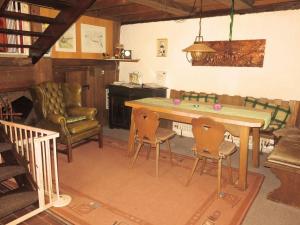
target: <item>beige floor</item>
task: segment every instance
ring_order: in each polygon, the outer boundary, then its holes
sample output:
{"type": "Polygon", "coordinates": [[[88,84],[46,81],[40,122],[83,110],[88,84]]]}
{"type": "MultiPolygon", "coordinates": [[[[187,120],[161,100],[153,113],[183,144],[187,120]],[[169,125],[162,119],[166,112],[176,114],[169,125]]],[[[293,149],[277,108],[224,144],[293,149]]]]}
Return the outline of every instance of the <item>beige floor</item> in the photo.
{"type": "MultiPolygon", "coordinates": [[[[300,224],[300,209],[273,202],[266,199],[267,193],[279,186],[279,180],[271,173],[270,169],[264,167],[263,163],[267,155],[263,154],[261,156],[261,166],[258,168],[253,168],[250,159],[249,162],[249,170],[265,175],[265,179],[260,191],[249,211],[242,225],[296,225],[300,224]]],[[[193,143],[193,138],[182,137],[176,136],[172,141],[171,146],[173,151],[181,154],[192,155],[190,149],[193,143]]],[[[124,140],[128,140],[128,136],[129,134],[128,130],[118,129],[114,129],[104,128],[104,135],[110,136],[124,140]]],[[[238,153],[233,158],[233,166],[238,168],[238,153]]],[[[251,158],[251,150],[249,154],[249,159],[251,158]]],[[[300,195],[300,188],[299,193],[300,195]]]]}

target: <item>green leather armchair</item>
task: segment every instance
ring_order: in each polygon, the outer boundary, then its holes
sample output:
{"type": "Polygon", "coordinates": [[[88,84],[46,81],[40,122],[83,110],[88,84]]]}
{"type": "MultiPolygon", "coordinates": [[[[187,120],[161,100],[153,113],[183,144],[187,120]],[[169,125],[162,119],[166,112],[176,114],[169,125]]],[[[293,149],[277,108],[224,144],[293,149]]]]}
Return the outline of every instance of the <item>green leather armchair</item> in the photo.
{"type": "Polygon", "coordinates": [[[92,137],[98,135],[99,147],[101,149],[103,144],[102,137],[102,125],[95,118],[97,111],[95,108],[82,107],[81,102],[81,86],[78,84],[61,83],[49,82],[45,82],[35,86],[30,89],[34,105],[38,120],[37,125],[38,127],[59,132],[60,136],[58,142],[68,146],[63,152],[68,155],[68,162],[72,162],[72,146],[92,137]]]}

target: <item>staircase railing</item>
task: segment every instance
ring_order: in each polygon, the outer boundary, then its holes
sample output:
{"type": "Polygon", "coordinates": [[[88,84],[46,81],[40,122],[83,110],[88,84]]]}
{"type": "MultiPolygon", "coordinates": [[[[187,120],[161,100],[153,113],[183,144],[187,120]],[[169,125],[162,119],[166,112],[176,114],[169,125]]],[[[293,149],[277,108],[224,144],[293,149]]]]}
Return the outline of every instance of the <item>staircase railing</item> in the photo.
{"type": "Polygon", "coordinates": [[[11,122],[0,120],[0,124],[4,124],[5,131],[8,135],[10,139],[15,145],[17,151],[28,163],[28,169],[37,185],[38,189],[38,208],[11,222],[8,224],[17,224],[43,211],[54,205],[60,200],[59,195],[60,197],[58,180],[57,159],[56,140],[60,135],[56,132],[50,131],[11,122]]]}

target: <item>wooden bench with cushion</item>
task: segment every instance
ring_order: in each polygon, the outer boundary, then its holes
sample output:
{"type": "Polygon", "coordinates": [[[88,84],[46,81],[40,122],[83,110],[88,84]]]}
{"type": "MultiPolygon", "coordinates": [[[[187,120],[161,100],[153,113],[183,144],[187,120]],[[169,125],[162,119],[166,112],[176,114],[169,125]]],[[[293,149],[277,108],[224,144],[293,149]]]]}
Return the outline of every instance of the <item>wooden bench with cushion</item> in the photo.
{"type": "Polygon", "coordinates": [[[217,103],[231,105],[243,106],[260,109],[267,109],[272,111],[272,117],[271,122],[267,129],[260,131],[260,136],[271,140],[274,138],[273,131],[279,129],[286,127],[293,127],[295,126],[300,104],[300,102],[294,100],[286,101],[278,99],[257,98],[249,97],[236,96],[225,95],[227,94],[220,95],[212,93],[197,92],[189,91],[180,91],[171,89],[170,98],[176,98],[186,100],[191,100],[195,101],[213,103],[217,103]]]}
{"type": "Polygon", "coordinates": [[[270,167],[271,171],[277,176],[281,183],[279,187],[268,194],[268,199],[286,204],[293,206],[300,207],[300,195],[299,191],[300,183],[300,128],[285,128],[275,131],[274,135],[281,138],[278,143],[275,148],[270,155],[269,155],[265,164],[266,167],[270,167]]]}
{"type": "Polygon", "coordinates": [[[180,91],[171,89],[170,98],[177,98],[186,100],[190,100],[202,102],[216,103],[232,105],[243,106],[260,109],[267,109],[272,111],[272,117],[271,122],[268,128],[262,132],[263,135],[267,135],[272,136],[272,132],[275,130],[286,127],[294,127],[296,122],[298,112],[300,104],[299,101],[292,100],[288,101],[277,99],[258,98],[237,96],[232,96],[224,94],[220,95],[212,93],[197,92],[189,91],[180,91]]]}

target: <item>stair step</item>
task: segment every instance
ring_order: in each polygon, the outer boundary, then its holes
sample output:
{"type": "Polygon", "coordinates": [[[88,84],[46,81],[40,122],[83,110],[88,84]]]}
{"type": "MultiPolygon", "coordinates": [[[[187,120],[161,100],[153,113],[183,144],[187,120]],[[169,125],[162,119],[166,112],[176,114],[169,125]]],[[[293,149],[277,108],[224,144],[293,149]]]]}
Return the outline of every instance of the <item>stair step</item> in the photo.
{"type": "Polygon", "coordinates": [[[29,36],[44,37],[52,37],[49,35],[45,34],[41,32],[26,31],[20,30],[8,29],[0,28],[0,33],[8,34],[19,35],[29,36]]]}
{"type": "Polygon", "coordinates": [[[0,182],[14,177],[18,175],[20,175],[26,173],[25,168],[21,166],[6,166],[4,167],[0,167],[0,182]]]}
{"type": "Polygon", "coordinates": [[[13,146],[11,143],[0,143],[0,153],[10,150],[14,147],[13,146]]]}
{"type": "Polygon", "coordinates": [[[5,11],[0,15],[0,16],[6,18],[18,20],[22,20],[25,21],[41,23],[52,24],[62,24],[65,22],[60,22],[58,21],[54,18],[47,17],[35,15],[28,14],[15,12],[5,11]]]}
{"type": "Polygon", "coordinates": [[[70,7],[60,11],[56,18],[59,21],[66,21],[66,24],[60,25],[54,24],[48,27],[44,32],[47,34],[53,35],[53,37],[51,38],[42,38],[44,37],[39,38],[33,43],[33,47],[35,47],[35,49],[30,47],[29,51],[29,55],[32,59],[32,63],[34,64],[46,53],[65,32],[86,10],[88,8],[97,0],[90,0],[80,1],[80,5],[77,1],[72,0],[68,0],[68,2],[76,3],[77,2],[76,6],[70,7]]]}
{"type": "Polygon", "coordinates": [[[34,49],[38,50],[38,48],[31,45],[27,45],[15,44],[8,44],[0,43],[0,47],[9,48],[25,48],[34,49]]]}
{"type": "Polygon", "coordinates": [[[26,207],[33,204],[38,201],[38,197],[37,192],[31,191],[27,191],[29,192],[24,192],[11,194],[4,196],[0,198],[0,218],[1,218],[10,214],[16,211],[26,207]]]}

